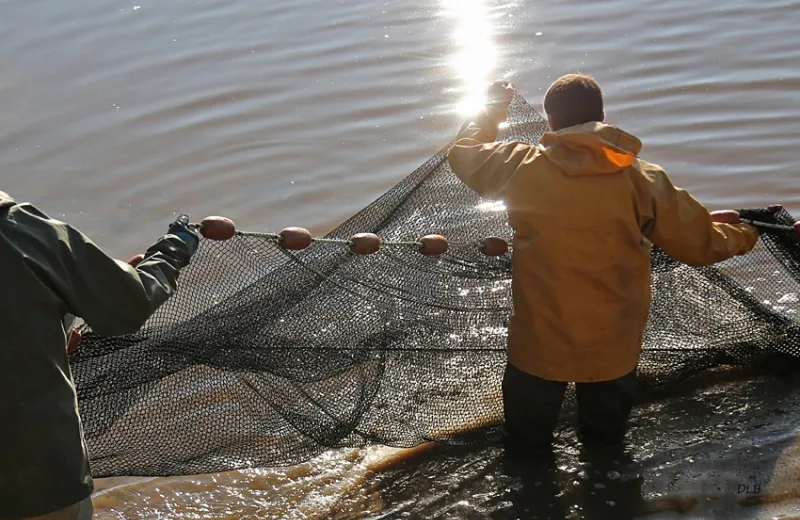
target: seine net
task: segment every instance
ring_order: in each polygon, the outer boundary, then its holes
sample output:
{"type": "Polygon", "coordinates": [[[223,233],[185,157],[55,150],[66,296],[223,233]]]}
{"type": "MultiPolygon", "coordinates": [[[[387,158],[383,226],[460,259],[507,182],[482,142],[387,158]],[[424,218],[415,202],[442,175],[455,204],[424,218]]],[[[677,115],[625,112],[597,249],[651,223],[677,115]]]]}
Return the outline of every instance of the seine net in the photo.
{"type": "MultiPolygon", "coordinates": [[[[452,443],[487,442],[499,437],[502,425],[501,379],[506,360],[505,345],[507,320],[511,305],[510,254],[493,258],[482,254],[475,243],[487,235],[512,239],[502,204],[481,199],[453,175],[443,149],[381,197],[304,251],[287,251],[267,234],[243,233],[226,242],[203,241],[191,265],[181,273],[178,293],[157,311],[138,333],[120,337],[100,337],[88,331],[71,361],[95,476],[196,474],[249,467],[297,464],[330,449],[376,444],[407,447],[431,440],[452,443]],[[423,256],[411,245],[387,245],[373,255],[355,255],[340,241],[360,232],[373,232],[388,242],[412,242],[427,234],[444,234],[454,244],[444,256],[423,256]]],[[[640,368],[642,400],[669,391],[689,376],[724,365],[793,369],[799,347],[800,244],[784,229],[767,227],[754,253],[703,269],[679,264],[656,249],[653,253],[653,301],[640,368]]],[[[508,125],[498,139],[536,142],[547,128],[544,119],[518,95],[510,106],[508,125]]],[[[772,224],[792,224],[793,218],[783,209],[743,210],[745,218],[772,224]]]]}

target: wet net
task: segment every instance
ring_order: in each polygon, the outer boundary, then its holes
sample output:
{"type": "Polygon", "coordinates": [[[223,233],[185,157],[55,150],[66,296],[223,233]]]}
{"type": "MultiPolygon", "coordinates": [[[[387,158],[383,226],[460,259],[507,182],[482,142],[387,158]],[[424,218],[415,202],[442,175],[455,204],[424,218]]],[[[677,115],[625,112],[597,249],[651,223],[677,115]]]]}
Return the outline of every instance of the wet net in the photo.
{"type": "MultiPolygon", "coordinates": [[[[483,255],[475,243],[486,235],[512,239],[502,204],[481,199],[454,176],[442,150],[389,191],[322,239],[301,251],[287,251],[269,234],[243,233],[224,243],[204,240],[192,264],[181,274],[178,292],[134,335],[106,338],[85,332],[82,346],[70,356],[95,476],[195,474],[258,466],[293,465],[331,449],[375,444],[408,447],[430,440],[452,443],[486,442],[499,437],[502,425],[501,381],[505,362],[506,325],[511,305],[511,253],[495,257],[483,255]],[[341,241],[361,232],[374,232],[390,244],[371,255],[355,255],[341,241]],[[424,256],[410,243],[427,234],[444,234],[451,242],[450,250],[440,256],[424,256]]],[[[658,250],[653,251],[653,304],[642,357],[640,393],[643,400],[681,384],[687,377],[725,365],[793,369],[799,351],[800,246],[787,230],[767,227],[754,253],[707,268],[693,268],[676,262],[658,250]]],[[[509,123],[498,139],[537,142],[546,128],[544,119],[519,96],[510,106],[509,123]]],[[[783,209],[743,210],[745,218],[778,225],[792,224],[793,218],[783,209]]]]}

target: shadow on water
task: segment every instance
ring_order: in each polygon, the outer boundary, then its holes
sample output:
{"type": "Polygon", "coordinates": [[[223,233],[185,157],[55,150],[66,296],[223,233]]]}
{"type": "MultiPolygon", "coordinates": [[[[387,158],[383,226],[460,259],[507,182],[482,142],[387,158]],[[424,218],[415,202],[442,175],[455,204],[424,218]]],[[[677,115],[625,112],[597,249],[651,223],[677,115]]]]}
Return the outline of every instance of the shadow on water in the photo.
{"type": "MultiPolygon", "coordinates": [[[[632,414],[631,427],[624,446],[614,449],[585,451],[574,434],[574,401],[565,402],[562,422],[552,455],[525,460],[506,452],[500,443],[479,448],[438,448],[412,460],[405,461],[373,479],[371,492],[379,492],[383,502],[382,513],[362,518],[617,519],[682,519],[799,518],[800,508],[800,450],[796,433],[800,410],[800,376],[769,377],[757,376],[740,371],[726,371],[723,375],[712,373],[685,383],[682,393],[638,405],[632,414]]],[[[339,518],[359,518],[358,511],[341,511],[339,518]]]]}

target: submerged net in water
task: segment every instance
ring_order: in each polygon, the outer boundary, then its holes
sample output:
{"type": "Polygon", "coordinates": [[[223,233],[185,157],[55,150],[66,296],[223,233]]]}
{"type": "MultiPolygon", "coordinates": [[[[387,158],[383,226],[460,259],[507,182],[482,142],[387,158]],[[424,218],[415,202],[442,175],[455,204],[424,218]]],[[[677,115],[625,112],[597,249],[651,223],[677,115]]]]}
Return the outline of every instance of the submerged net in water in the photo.
{"type": "MultiPolygon", "coordinates": [[[[346,240],[355,233],[371,232],[390,242],[415,242],[421,235],[440,234],[465,247],[453,247],[442,256],[423,256],[413,246],[389,245],[371,255],[356,255],[338,241],[319,240],[303,251],[287,251],[271,236],[245,232],[224,243],[204,240],[191,265],[180,275],[179,290],[135,335],[106,338],[88,332],[71,361],[95,476],[195,474],[249,467],[297,464],[332,448],[379,444],[408,447],[430,440],[455,443],[495,440],[502,429],[501,379],[506,359],[506,325],[511,306],[510,253],[495,258],[482,254],[474,242],[490,235],[512,239],[502,204],[481,199],[452,174],[443,149],[392,189],[325,237],[346,240]]],[[[800,246],[788,231],[767,227],[754,253],[707,268],[694,268],[675,262],[657,249],[653,253],[653,302],[640,369],[643,398],[697,373],[725,364],[787,367],[799,352],[800,246]]],[[[547,128],[544,119],[521,98],[516,96],[499,139],[536,142],[547,128]]],[[[757,209],[742,212],[745,218],[773,224],[791,224],[794,220],[785,210],[757,209]]]]}

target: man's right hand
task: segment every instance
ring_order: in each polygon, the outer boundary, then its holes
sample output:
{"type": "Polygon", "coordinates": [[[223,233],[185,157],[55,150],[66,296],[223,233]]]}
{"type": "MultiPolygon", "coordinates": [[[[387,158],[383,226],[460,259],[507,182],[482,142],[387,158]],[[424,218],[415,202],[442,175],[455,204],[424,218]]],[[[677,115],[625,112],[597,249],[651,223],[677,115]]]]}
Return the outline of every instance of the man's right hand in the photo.
{"type": "Polygon", "coordinates": [[[513,85],[507,81],[503,80],[497,80],[489,88],[487,92],[487,104],[502,109],[506,109],[513,99],[515,90],[513,85]]]}
{"type": "MultiPolygon", "coordinates": [[[[734,210],[718,210],[710,213],[712,222],[718,223],[735,224],[740,224],[741,222],[740,216],[738,212],[734,210]]],[[[800,221],[795,221],[792,227],[792,230],[795,236],[800,240],[800,221]]],[[[782,209],[781,206],[770,206],[771,210],[774,208],[778,210],[782,209]]]]}
{"type": "Polygon", "coordinates": [[[735,224],[739,224],[741,223],[739,211],[731,210],[718,210],[710,213],[712,222],[718,223],[735,224]]]}
{"type": "Polygon", "coordinates": [[[507,109],[514,96],[514,89],[513,85],[506,81],[502,80],[497,80],[489,88],[487,92],[487,103],[485,107],[485,112],[488,117],[497,121],[504,121],[507,116],[507,109]]]}

